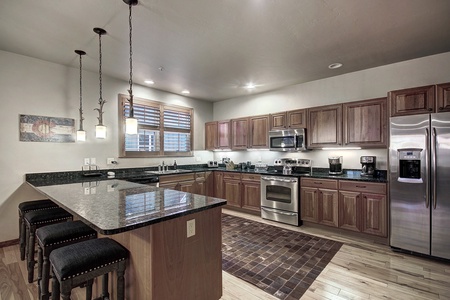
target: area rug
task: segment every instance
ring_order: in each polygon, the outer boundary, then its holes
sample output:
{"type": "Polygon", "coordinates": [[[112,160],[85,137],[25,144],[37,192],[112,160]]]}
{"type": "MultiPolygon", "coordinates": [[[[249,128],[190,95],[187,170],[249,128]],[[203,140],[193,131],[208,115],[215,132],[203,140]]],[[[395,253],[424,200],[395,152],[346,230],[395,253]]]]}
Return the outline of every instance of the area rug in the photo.
{"type": "Polygon", "coordinates": [[[270,294],[280,299],[293,300],[301,297],[341,247],[342,243],[305,234],[229,215],[222,214],[222,269],[228,273],[252,284],[270,294]]]}

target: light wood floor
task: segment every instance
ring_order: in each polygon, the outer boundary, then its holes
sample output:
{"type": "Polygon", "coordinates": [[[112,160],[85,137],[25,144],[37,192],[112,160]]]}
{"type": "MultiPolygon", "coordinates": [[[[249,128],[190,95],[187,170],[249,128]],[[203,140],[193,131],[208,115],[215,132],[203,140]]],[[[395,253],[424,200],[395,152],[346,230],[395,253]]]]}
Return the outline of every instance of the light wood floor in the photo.
{"type": "MultiPolygon", "coordinates": [[[[392,252],[388,246],[376,244],[352,237],[346,237],[334,234],[327,231],[303,226],[298,228],[287,225],[261,220],[261,218],[231,211],[225,209],[224,212],[238,216],[318,236],[341,241],[344,245],[307,291],[301,299],[425,299],[450,299],[450,264],[428,259],[392,252]]],[[[27,284],[26,264],[20,261],[18,245],[0,248],[0,300],[36,299],[37,288],[35,283],[27,284]]],[[[223,271],[223,296],[221,300],[272,300],[276,298],[237,278],[223,271]]],[[[84,290],[76,289],[72,294],[73,300],[84,299],[84,290]]]]}

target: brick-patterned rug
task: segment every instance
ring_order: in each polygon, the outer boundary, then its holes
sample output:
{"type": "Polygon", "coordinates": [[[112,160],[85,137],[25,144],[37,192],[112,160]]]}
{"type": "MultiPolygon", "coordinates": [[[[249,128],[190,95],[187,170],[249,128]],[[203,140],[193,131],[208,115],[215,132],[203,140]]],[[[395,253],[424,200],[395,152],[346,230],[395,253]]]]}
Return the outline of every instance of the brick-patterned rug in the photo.
{"type": "Polygon", "coordinates": [[[252,284],[270,294],[280,299],[293,300],[301,297],[341,247],[342,243],[305,234],[233,216],[222,214],[222,269],[227,272],[252,284]]]}

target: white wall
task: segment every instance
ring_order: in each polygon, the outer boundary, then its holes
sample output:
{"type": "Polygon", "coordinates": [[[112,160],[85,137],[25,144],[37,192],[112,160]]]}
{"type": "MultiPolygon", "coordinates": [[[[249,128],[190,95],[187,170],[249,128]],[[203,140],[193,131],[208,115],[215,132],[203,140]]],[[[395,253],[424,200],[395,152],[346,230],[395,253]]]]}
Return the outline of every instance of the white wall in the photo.
{"type": "MultiPolygon", "coordinates": [[[[106,140],[95,140],[94,130],[97,120],[98,113],[92,109],[98,107],[98,74],[84,71],[83,82],[84,128],[87,132],[87,141],[83,143],[53,143],[19,142],[19,114],[25,114],[71,118],[75,119],[78,129],[79,83],[79,68],[73,68],[7,52],[0,51],[0,80],[1,100],[0,121],[3,127],[0,146],[0,242],[18,238],[17,206],[20,202],[30,199],[39,199],[43,197],[24,183],[24,174],[29,173],[72,170],[80,170],[84,157],[95,157],[98,165],[102,168],[107,168],[106,161],[107,156],[117,158],[119,153],[118,136],[118,93],[126,93],[129,82],[103,77],[103,98],[108,101],[104,107],[104,123],[108,129],[106,140]]],[[[205,163],[213,157],[212,152],[200,150],[204,148],[204,123],[213,119],[213,104],[136,85],[133,90],[136,97],[144,98],[194,108],[194,157],[176,159],[179,164],[198,163],[205,163]]],[[[118,168],[127,167],[156,166],[164,159],[135,159],[118,159],[118,168]]],[[[173,158],[164,161],[172,163],[173,158]]]]}
{"type": "MultiPolygon", "coordinates": [[[[214,120],[223,120],[254,115],[265,114],[289,110],[382,97],[386,97],[388,91],[412,87],[441,83],[450,81],[450,52],[445,53],[355,72],[302,84],[295,85],[275,91],[257,95],[253,95],[225,100],[214,104],[214,120]]],[[[360,169],[359,159],[361,155],[377,155],[377,169],[387,169],[387,150],[377,149],[375,150],[355,150],[328,151],[316,150],[305,153],[286,154],[267,151],[215,152],[215,159],[219,160],[223,157],[230,157],[235,163],[250,160],[255,163],[258,159],[271,164],[275,158],[291,157],[312,159],[314,167],[328,167],[328,156],[343,155],[343,168],[360,169]]]]}

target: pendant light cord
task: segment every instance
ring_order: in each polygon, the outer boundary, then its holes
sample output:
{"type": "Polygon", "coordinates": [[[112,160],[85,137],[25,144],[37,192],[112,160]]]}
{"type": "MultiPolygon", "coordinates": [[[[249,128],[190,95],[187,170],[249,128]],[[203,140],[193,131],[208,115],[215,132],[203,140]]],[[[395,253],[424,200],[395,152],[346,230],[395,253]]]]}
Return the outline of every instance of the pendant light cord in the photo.
{"type": "Polygon", "coordinates": [[[80,122],[79,131],[83,131],[83,122],[84,118],[83,115],[82,98],[82,55],[80,52],[79,57],[79,65],[80,77],[79,75],[80,83],[80,108],[79,106],[80,122]]]}
{"type": "Polygon", "coordinates": [[[98,125],[103,126],[103,107],[104,105],[107,101],[103,99],[102,94],[102,45],[101,36],[107,32],[103,29],[99,28],[94,28],[94,32],[96,32],[99,36],[99,98],[98,102],[99,104],[99,108],[95,108],[94,110],[98,110],[99,116],[97,117],[99,122],[98,125]]]}
{"type": "Polygon", "coordinates": [[[129,101],[130,109],[130,115],[128,115],[132,118],[134,117],[133,96],[133,89],[132,91],[133,79],[132,81],[133,72],[132,53],[133,55],[132,48],[132,5],[130,1],[129,8],[129,36],[130,56],[129,61],[130,65],[129,90],[128,90],[130,97],[128,100],[129,101]]]}

